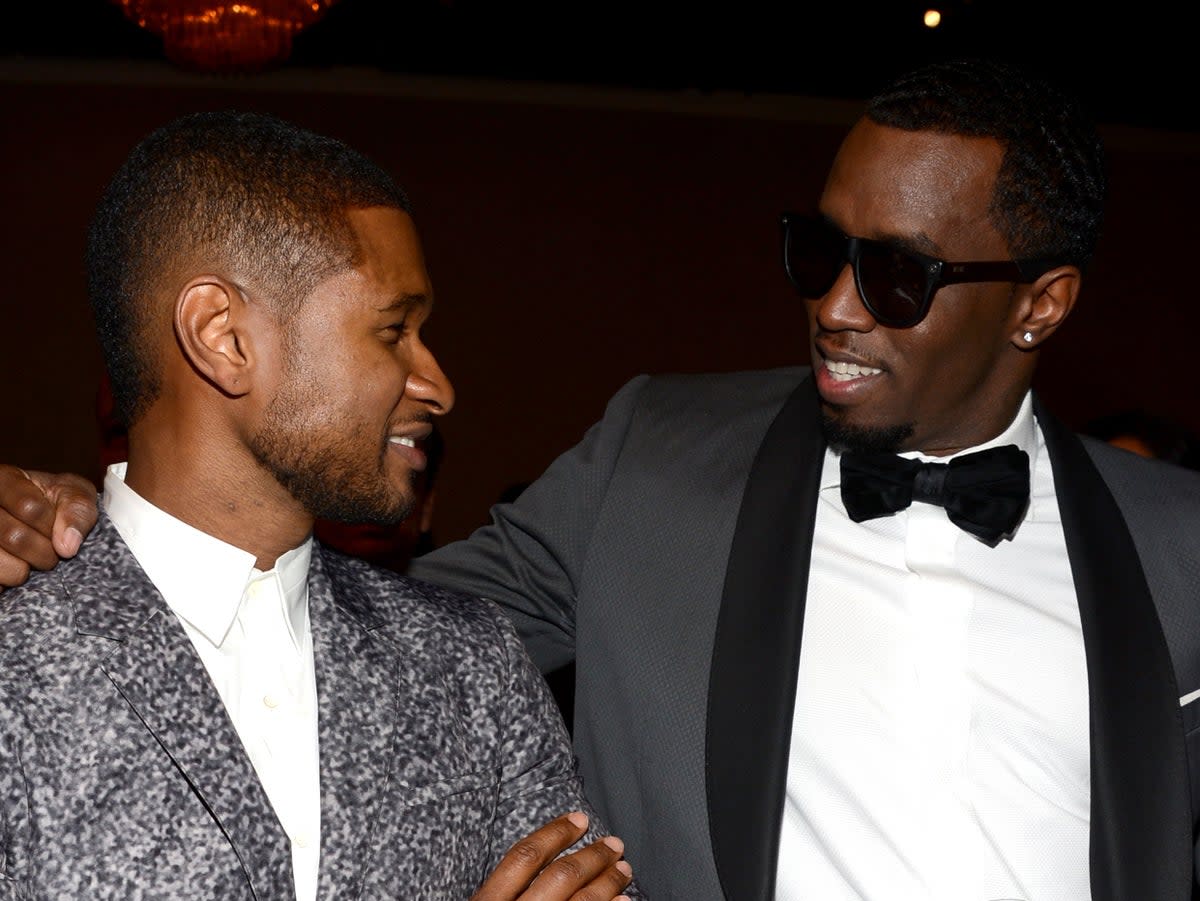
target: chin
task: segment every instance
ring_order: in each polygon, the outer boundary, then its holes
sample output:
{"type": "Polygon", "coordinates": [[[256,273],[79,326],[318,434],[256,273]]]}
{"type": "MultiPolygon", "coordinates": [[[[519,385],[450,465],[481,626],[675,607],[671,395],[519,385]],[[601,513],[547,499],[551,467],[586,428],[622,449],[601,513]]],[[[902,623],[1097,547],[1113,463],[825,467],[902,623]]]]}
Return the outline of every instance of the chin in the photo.
{"type": "Polygon", "coordinates": [[[889,425],[864,425],[850,422],[826,411],[822,413],[822,428],[827,444],[838,453],[850,452],[864,454],[896,453],[904,449],[904,445],[914,434],[915,429],[912,423],[889,425]]]}
{"type": "Polygon", "coordinates": [[[324,478],[314,475],[310,478],[294,478],[285,484],[292,495],[314,518],[346,524],[385,527],[395,526],[407,516],[414,504],[414,496],[412,492],[379,483],[367,483],[360,480],[324,478]]]}
{"type": "Polygon", "coordinates": [[[400,496],[392,494],[385,497],[380,495],[342,496],[331,500],[323,517],[350,524],[374,527],[384,529],[395,527],[407,517],[413,508],[413,499],[407,495],[400,496]]]}

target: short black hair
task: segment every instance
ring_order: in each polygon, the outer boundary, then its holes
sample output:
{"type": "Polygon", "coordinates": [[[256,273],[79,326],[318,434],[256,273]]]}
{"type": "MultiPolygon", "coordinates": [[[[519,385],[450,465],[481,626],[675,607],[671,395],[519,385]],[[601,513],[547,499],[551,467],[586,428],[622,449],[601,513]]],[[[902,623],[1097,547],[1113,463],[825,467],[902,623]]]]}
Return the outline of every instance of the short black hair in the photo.
{"type": "Polygon", "coordinates": [[[1101,230],[1107,187],[1103,145],[1089,113],[1081,100],[1033,69],[1005,60],[961,59],[930,64],[899,77],[867,102],[866,116],[877,124],[901,129],[997,139],[1004,152],[990,208],[993,222],[1016,258],[1052,260],[1085,268],[1092,258],[1101,230]]]}
{"type": "Polygon", "coordinates": [[[359,251],[346,214],[350,209],[380,206],[411,211],[407,196],[387,172],[345,144],[266,114],[223,111],[188,114],[152,132],[135,147],[104,191],[89,229],[86,258],[89,293],[112,387],[116,416],[128,427],[142,415],[160,392],[160,364],[144,330],[153,319],[149,303],[175,266],[183,262],[205,264],[255,290],[284,317],[295,310],[319,282],[353,264],[359,251]]]}

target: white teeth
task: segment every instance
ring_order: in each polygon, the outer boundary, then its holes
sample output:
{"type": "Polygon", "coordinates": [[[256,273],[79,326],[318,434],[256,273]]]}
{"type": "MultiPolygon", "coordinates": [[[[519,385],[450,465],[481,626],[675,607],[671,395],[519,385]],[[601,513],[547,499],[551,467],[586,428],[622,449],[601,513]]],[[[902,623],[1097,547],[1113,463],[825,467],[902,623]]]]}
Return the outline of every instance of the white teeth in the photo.
{"type": "Polygon", "coordinates": [[[865,366],[850,362],[826,360],[823,364],[836,381],[847,381],[856,378],[881,374],[882,370],[877,368],[865,366]]]}
{"type": "Polygon", "coordinates": [[[399,436],[393,436],[388,439],[390,443],[398,444],[409,447],[415,448],[416,444],[415,440],[407,437],[399,436]]]}

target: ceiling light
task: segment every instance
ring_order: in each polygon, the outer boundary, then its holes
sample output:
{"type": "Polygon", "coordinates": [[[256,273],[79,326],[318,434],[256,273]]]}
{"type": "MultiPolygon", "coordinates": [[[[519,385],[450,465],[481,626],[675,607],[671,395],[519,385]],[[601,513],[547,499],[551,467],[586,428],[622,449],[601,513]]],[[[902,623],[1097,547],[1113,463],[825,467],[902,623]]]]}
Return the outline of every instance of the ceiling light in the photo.
{"type": "Polygon", "coordinates": [[[241,0],[223,3],[218,0],[112,0],[139,26],[162,38],[166,57],[182,67],[209,72],[242,72],[259,70],[283,61],[290,55],[294,35],[317,20],[338,0],[241,0]]]}

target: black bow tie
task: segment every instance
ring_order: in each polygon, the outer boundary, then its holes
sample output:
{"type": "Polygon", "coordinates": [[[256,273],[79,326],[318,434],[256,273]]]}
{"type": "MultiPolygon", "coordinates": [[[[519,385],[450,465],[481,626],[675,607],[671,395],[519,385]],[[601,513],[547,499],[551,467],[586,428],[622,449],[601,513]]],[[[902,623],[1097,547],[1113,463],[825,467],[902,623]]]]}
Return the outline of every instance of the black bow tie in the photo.
{"type": "Polygon", "coordinates": [[[1030,479],[1028,454],[1013,444],[956,457],[948,463],[925,463],[891,454],[862,455],[844,452],[841,456],[841,495],[850,518],[857,522],[892,514],[917,501],[943,506],[952,522],[992,547],[1015,531],[1028,504],[1030,479]]]}

